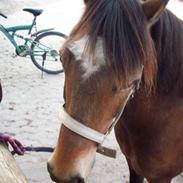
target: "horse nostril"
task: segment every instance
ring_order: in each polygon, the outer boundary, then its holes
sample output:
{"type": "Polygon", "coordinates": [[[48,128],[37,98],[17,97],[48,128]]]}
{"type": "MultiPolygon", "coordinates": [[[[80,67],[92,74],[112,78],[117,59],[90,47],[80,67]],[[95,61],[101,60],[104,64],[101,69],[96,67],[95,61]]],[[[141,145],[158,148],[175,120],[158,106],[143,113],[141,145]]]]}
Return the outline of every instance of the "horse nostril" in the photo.
{"type": "Polygon", "coordinates": [[[54,168],[50,166],[52,165],[49,164],[49,162],[47,162],[47,169],[50,174],[51,174],[54,168]]]}
{"type": "Polygon", "coordinates": [[[78,183],[85,183],[84,179],[80,179],[78,183]]]}
{"type": "Polygon", "coordinates": [[[79,177],[77,177],[72,181],[70,182],[74,183],[85,183],[84,179],[79,177]]]}
{"type": "Polygon", "coordinates": [[[49,173],[52,180],[52,181],[62,183],[85,183],[84,179],[79,177],[78,176],[73,178],[69,181],[59,181],[53,174],[54,167],[51,166],[49,162],[47,162],[47,169],[49,173]]]}
{"type": "Polygon", "coordinates": [[[51,181],[58,182],[57,178],[53,175],[53,172],[54,168],[48,163],[47,164],[47,169],[50,175],[50,178],[53,180],[51,181]]]}

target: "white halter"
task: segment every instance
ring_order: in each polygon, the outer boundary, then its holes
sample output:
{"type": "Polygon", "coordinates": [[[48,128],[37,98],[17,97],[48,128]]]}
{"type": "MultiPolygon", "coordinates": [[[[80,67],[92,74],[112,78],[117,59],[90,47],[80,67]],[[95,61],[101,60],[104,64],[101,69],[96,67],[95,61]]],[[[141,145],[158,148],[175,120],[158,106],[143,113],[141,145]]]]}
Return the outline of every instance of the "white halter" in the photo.
{"type": "Polygon", "coordinates": [[[83,137],[95,142],[99,144],[102,144],[106,138],[111,132],[117,123],[121,116],[128,101],[133,94],[135,90],[135,88],[133,87],[127,89],[130,89],[130,91],[119,114],[113,119],[111,127],[108,130],[105,134],[99,132],[84,125],[80,122],[71,117],[65,110],[63,106],[59,114],[59,118],[62,122],[63,125],[75,133],[78,134],[83,137]]]}

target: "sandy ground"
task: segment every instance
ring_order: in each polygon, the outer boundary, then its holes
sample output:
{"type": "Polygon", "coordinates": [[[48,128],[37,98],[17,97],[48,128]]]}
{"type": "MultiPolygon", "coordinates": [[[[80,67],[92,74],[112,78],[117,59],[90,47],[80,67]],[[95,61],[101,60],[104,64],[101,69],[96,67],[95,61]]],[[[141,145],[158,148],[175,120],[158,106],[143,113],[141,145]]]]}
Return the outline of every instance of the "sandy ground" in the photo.
{"type": "MultiPolygon", "coordinates": [[[[64,75],[60,74],[55,76],[45,74],[43,79],[41,79],[41,73],[32,63],[29,58],[12,58],[11,56],[15,50],[8,41],[0,34],[0,78],[1,78],[4,91],[4,96],[2,104],[0,106],[0,114],[1,132],[5,132],[13,135],[23,142],[23,144],[37,146],[54,146],[56,142],[60,127],[58,116],[59,107],[63,102],[62,94],[63,90],[64,75]]],[[[25,1],[21,0],[16,2],[12,1],[14,9],[8,4],[2,4],[7,0],[1,0],[0,4],[0,8],[4,13],[11,14],[8,20],[0,19],[0,23],[7,26],[28,23],[32,18],[32,16],[25,12],[19,11],[23,7],[43,7],[45,11],[38,20],[39,28],[57,27],[55,28],[67,35],[79,18],[83,9],[83,5],[82,0],[72,1],[74,0],[66,0],[54,1],[50,0],[30,1],[25,1]]],[[[128,180],[128,170],[124,156],[120,152],[119,148],[116,142],[113,134],[106,140],[105,144],[110,147],[117,149],[118,152],[117,159],[111,159],[97,154],[96,163],[86,183],[123,183],[128,180]]],[[[46,153],[27,153],[25,156],[21,157],[16,156],[16,159],[24,172],[31,183],[52,183],[46,169],[46,162],[50,154],[46,153]]],[[[176,3],[172,0],[168,6],[180,17],[183,17],[183,4],[176,3]]],[[[183,176],[178,176],[174,181],[174,183],[179,183],[183,182],[183,176]]]]}

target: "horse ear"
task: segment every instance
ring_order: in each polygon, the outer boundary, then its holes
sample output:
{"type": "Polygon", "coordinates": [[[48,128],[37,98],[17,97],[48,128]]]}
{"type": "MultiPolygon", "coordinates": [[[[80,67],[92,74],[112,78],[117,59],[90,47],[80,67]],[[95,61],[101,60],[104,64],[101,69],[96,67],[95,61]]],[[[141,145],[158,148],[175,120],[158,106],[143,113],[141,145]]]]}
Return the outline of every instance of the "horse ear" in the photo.
{"type": "Polygon", "coordinates": [[[149,22],[149,24],[152,24],[156,22],[156,21],[159,17],[165,8],[169,0],[146,0],[142,2],[142,7],[147,18],[149,22]]]}

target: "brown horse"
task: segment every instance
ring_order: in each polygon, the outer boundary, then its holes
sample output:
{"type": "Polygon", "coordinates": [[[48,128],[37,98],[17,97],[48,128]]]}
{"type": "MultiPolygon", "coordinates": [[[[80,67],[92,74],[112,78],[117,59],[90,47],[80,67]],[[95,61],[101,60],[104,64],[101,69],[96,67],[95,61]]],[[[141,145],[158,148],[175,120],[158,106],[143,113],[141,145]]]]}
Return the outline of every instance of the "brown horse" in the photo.
{"type": "Polygon", "coordinates": [[[116,117],[120,118],[115,128],[116,137],[122,151],[126,157],[129,166],[130,174],[130,183],[142,183],[144,177],[151,183],[170,183],[172,178],[183,171],[183,76],[183,23],[169,11],[164,9],[169,0],[149,0],[145,1],[131,0],[85,0],[86,8],[84,13],[79,22],[75,27],[72,32],[62,51],[63,63],[65,74],[65,78],[64,99],[65,99],[63,123],[56,148],[52,156],[48,162],[48,169],[53,180],[59,183],[82,183],[88,174],[93,164],[98,143],[86,135],[91,133],[87,128],[85,136],[79,132],[79,129],[73,130],[73,126],[79,125],[84,129],[83,125],[104,135],[110,127],[114,118],[116,117]],[[128,101],[122,116],[120,114],[130,96],[135,91],[134,98],[128,101]],[[141,80],[139,90],[134,91],[141,80]],[[74,122],[70,126],[66,125],[70,122],[74,122]]]}

